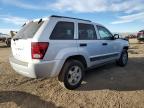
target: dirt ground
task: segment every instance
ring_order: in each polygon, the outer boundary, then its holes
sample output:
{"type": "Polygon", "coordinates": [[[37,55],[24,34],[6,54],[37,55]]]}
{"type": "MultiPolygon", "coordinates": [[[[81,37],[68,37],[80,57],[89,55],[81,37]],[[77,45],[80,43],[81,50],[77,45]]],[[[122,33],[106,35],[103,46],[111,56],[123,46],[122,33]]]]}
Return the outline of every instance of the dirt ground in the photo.
{"type": "Polygon", "coordinates": [[[54,108],[58,107],[63,108],[101,108],[144,108],[144,44],[138,44],[135,40],[131,40],[129,52],[129,61],[127,66],[123,68],[116,66],[114,63],[88,71],[81,87],[73,91],[67,90],[61,87],[58,82],[57,78],[47,79],[32,79],[24,77],[15,73],[15,72],[10,66],[8,59],[8,57],[11,51],[10,48],[5,47],[4,44],[0,43],[0,108],[18,108],[16,107],[23,108],[54,108]]]}

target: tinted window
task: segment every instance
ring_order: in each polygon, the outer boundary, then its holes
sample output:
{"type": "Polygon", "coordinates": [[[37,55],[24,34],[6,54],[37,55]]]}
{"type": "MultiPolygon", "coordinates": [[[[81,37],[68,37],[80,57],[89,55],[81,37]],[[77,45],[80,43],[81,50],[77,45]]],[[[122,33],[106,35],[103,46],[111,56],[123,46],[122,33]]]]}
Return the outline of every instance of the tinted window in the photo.
{"type": "Polygon", "coordinates": [[[107,40],[112,38],[112,34],[105,28],[101,26],[97,26],[99,34],[101,39],[107,40]]]}
{"type": "Polygon", "coordinates": [[[78,27],[79,33],[78,31],[79,35],[79,39],[82,40],[92,40],[97,38],[94,26],[90,24],[84,24],[80,23],[79,22],[78,27]]]}
{"type": "Polygon", "coordinates": [[[74,23],[70,22],[58,22],[55,27],[50,37],[50,39],[61,40],[67,40],[74,39],[74,23]]]}
{"type": "Polygon", "coordinates": [[[42,22],[38,23],[40,22],[31,22],[26,25],[18,32],[14,38],[21,38],[22,39],[33,38],[36,33],[39,29],[43,23],[43,20],[42,22]]]}

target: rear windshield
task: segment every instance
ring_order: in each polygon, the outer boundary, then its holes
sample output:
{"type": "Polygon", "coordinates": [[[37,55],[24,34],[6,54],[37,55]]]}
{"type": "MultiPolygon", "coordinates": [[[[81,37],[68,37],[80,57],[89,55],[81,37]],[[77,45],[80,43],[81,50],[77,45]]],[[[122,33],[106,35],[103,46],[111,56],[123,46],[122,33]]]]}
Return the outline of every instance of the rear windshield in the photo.
{"type": "Polygon", "coordinates": [[[29,38],[33,38],[33,37],[38,30],[40,28],[44,21],[39,22],[41,23],[37,22],[31,22],[26,25],[24,25],[22,29],[18,32],[14,38],[25,39],[29,38]]]}

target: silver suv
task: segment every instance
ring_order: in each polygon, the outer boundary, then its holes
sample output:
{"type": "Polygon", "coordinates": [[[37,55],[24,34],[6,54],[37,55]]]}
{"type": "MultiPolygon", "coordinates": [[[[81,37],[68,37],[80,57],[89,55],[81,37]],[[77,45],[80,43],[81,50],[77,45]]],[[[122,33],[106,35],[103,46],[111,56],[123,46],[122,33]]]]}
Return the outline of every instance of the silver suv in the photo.
{"type": "Polygon", "coordinates": [[[75,89],[80,86],[84,76],[84,74],[87,69],[107,63],[111,61],[116,61],[117,64],[121,66],[126,66],[128,59],[128,55],[127,51],[129,46],[128,41],[118,38],[118,35],[114,35],[106,28],[102,25],[86,20],[74,18],[59,16],[55,16],[53,15],[48,18],[38,19],[25,23],[22,28],[11,41],[12,54],[10,57],[10,63],[14,70],[20,74],[29,77],[33,78],[48,77],[54,77],[58,76],[58,81],[68,89],[75,89]]]}

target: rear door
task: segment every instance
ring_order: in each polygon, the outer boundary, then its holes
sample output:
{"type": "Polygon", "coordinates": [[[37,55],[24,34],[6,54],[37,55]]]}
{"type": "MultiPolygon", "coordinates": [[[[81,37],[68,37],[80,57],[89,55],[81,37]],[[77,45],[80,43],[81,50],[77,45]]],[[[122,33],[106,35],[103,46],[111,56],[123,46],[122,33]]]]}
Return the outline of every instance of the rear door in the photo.
{"type": "Polygon", "coordinates": [[[39,29],[43,23],[43,21],[39,22],[31,22],[26,25],[24,25],[24,26],[16,35],[12,40],[11,42],[12,54],[15,58],[22,61],[27,62],[31,59],[31,41],[35,34],[39,29]]]}
{"type": "Polygon", "coordinates": [[[102,44],[100,43],[102,42],[97,39],[97,35],[95,27],[93,24],[83,23],[78,23],[78,41],[77,41],[79,46],[78,47],[79,52],[83,52],[83,54],[85,54],[89,57],[87,57],[89,62],[89,66],[91,66],[102,63],[101,59],[98,59],[98,55],[99,56],[104,54],[104,50],[102,44]]]}
{"type": "Polygon", "coordinates": [[[99,37],[100,37],[99,41],[100,41],[102,46],[104,46],[102,48],[104,52],[103,51],[104,55],[101,55],[101,60],[102,58],[104,62],[112,60],[118,58],[120,51],[120,47],[121,49],[119,41],[114,39],[113,40],[113,35],[112,34],[109,30],[102,26],[97,25],[99,26],[97,26],[99,37]]]}
{"type": "Polygon", "coordinates": [[[52,23],[55,24],[51,27],[55,26],[54,27],[51,34],[50,33],[49,42],[49,47],[47,53],[46,51],[45,59],[50,61],[55,59],[59,60],[60,59],[64,57],[62,57],[64,54],[66,59],[70,54],[70,56],[76,54],[77,52],[77,46],[75,38],[75,24],[74,20],[54,20],[56,21],[52,23]]]}

